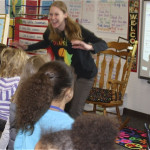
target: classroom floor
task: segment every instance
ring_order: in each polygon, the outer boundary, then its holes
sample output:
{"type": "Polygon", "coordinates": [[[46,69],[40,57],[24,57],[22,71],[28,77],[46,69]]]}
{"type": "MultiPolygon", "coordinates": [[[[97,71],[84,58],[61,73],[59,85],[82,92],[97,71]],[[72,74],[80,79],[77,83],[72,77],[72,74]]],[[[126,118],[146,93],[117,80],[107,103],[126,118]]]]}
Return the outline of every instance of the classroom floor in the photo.
{"type": "MultiPolygon", "coordinates": [[[[130,118],[130,120],[128,124],[129,127],[132,127],[140,130],[146,132],[145,128],[144,123],[148,123],[146,124],[150,125],[150,115],[147,115],[141,114],[137,112],[128,111],[124,111],[123,116],[122,115],[123,120],[128,117],[130,118]]],[[[117,143],[116,145],[116,149],[119,150],[130,150],[128,149],[118,145],[117,143]]]]}
{"type": "MultiPolygon", "coordinates": [[[[141,113],[131,110],[124,108],[119,109],[121,110],[122,118],[123,121],[127,119],[128,118],[130,119],[127,125],[128,126],[142,131],[146,132],[146,130],[144,124],[144,123],[148,123],[146,124],[150,125],[150,114],[148,115],[144,115],[146,114],[141,113]]],[[[128,149],[123,147],[118,145],[119,144],[115,144],[116,148],[116,150],[130,150],[128,149]]],[[[86,110],[90,110],[94,107],[91,105],[87,104],[84,109],[86,110]]],[[[103,113],[96,112],[99,114],[103,115],[103,113]]],[[[113,109],[110,111],[113,112],[113,109]]],[[[111,116],[114,117],[114,115],[111,116]]],[[[100,109],[99,107],[98,109],[100,109]]]]}

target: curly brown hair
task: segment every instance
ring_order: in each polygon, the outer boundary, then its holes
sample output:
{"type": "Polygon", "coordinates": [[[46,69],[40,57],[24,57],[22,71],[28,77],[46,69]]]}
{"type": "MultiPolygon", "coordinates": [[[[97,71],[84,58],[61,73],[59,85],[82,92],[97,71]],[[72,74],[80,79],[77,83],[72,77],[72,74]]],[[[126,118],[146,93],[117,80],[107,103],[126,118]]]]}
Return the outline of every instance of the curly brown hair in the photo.
{"type": "Polygon", "coordinates": [[[113,120],[112,118],[107,117],[94,114],[86,114],[88,115],[83,115],[78,117],[72,127],[71,138],[75,149],[80,150],[115,150],[114,143],[115,145],[115,138],[117,137],[119,130],[117,123],[117,120],[113,120]]]}
{"type": "Polygon", "coordinates": [[[31,135],[34,129],[34,125],[46,112],[49,108],[53,100],[57,100],[61,101],[64,95],[64,89],[72,87],[74,82],[74,73],[71,67],[70,67],[63,62],[61,61],[53,61],[45,64],[40,68],[38,72],[28,79],[26,80],[22,83],[22,87],[18,93],[17,98],[16,122],[17,129],[21,129],[23,131],[31,131],[31,135]]]}
{"type": "Polygon", "coordinates": [[[62,131],[52,132],[53,131],[46,132],[42,134],[40,140],[37,144],[35,148],[35,150],[40,150],[38,149],[43,150],[53,149],[62,150],[73,150],[73,146],[72,141],[70,136],[71,130],[60,130],[62,131]]]}

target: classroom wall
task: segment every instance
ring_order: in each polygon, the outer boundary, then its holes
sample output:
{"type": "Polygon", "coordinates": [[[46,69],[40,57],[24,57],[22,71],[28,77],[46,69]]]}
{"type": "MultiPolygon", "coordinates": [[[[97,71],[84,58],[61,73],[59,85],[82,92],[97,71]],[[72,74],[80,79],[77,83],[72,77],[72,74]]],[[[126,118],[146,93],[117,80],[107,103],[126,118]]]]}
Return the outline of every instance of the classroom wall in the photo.
{"type": "MultiPolygon", "coordinates": [[[[150,115],[150,84],[147,83],[147,80],[143,79],[139,79],[138,76],[139,69],[138,68],[137,72],[131,72],[130,78],[128,84],[126,93],[127,93],[126,97],[125,98],[126,104],[125,102],[125,107],[129,109],[144,113],[150,115]]],[[[138,53],[138,63],[139,65],[139,61],[140,47],[141,34],[139,31],[139,36],[138,53]]],[[[140,21],[141,20],[142,4],[142,0],[140,0],[140,21]]],[[[141,30],[141,21],[140,22],[139,30],[140,28],[141,30]]]]}
{"type": "Polygon", "coordinates": [[[149,114],[150,116],[150,84],[147,83],[147,80],[141,79],[138,78],[138,72],[136,73],[132,72],[130,76],[130,78],[127,89],[127,93],[125,101],[127,101],[125,107],[129,109],[133,110],[147,114],[149,114]]]}
{"type": "MultiPolygon", "coordinates": [[[[122,113],[123,108],[126,108],[143,113],[148,114],[150,115],[150,84],[147,83],[147,80],[143,79],[141,79],[138,77],[139,71],[139,61],[141,46],[140,48],[141,37],[140,28],[141,30],[141,25],[142,7],[142,0],[140,0],[140,10],[139,33],[138,53],[138,57],[137,72],[131,72],[127,88],[126,93],[124,98],[124,102],[123,107],[120,107],[122,113]]],[[[112,38],[114,39],[107,37],[109,38],[104,38],[106,37],[102,38],[107,42],[112,40],[117,41],[117,38],[112,38]]]]}

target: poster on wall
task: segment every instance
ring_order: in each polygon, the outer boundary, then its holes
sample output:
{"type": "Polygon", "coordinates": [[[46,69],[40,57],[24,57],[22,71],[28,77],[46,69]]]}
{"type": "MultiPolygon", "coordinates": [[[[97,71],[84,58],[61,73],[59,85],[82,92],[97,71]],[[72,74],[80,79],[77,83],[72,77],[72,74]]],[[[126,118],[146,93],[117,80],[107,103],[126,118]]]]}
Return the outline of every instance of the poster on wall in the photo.
{"type": "Polygon", "coordinates": [[[95,29],[94,22],[96,19],[96,14],[95,16],[96,12],[96,5],[95,0],[85,0],[83,2],[83,4],[82,13],[83,11],[80,22],[78,23],[80,23],[90,30],[92,31],[93,29],[94,27],[95,29]]]}
{"type": "Polygon", "coordinates": [[[40,0],[40,6],[39,15],[48,15],[49,13],[49,8],[50,6],[53,2],[53,0],[40,0]]]}
{"type": "Polygon", "coordinates": [[[64,0],[63,0],[66,5],[68,9],[68,13],[71,18],[75,21],[80,23],[83,11],[82,13],[83,1],[84,0],[70,0],[72,1],[66,0],[68,1],[64,0]]]}
{"type": "Polygon", "coordinates": [[[38,0],[26,0],[26,5],[25,14],[29,14],[25,16],[28,18],[32,18],[36,19],[37,18],[38,10],[38,0]]]}
{"type": "MultiPolygon", "coordinates": [[[[137,39],[138,41],[139,26],[139,0],[129,0],[129,27],[128,32],[129,30],[128,37],[129,41],[132,45],[134,44],[137,39]]],[[[137,51],[133,62],[132,69],[133,72],[137,72],[137,57],[138,51],[137,51]]]]}
{"type": "Polygon", "coordinates": [[[5,0],[0,0],[1,7],[0,8],[0,14],[5,14],[6,13],[5,10],[5,0]]]}
{"type": "Polygon", "coordinates": [[[6,19],[4,15],[0,15],[0,43],[2,43],[4,34],[5,25],[5,21],[6,19]]]}
{"type": "Polygon", "coordinates": [[[101,35],[104,37],[102,38],[108,38],[108,37],[114,40],[117,39],[118,39],[119,36],[126,38],[127,38],[128,24],[128,1],[126,0],[119,1],[117,0],[108,1],[98,0],[100,1],[95,1],[97,2],[96,16],[97,16],[96,21],[96,32],[101,35]]]}
{"type": "Polygon", "coordinates": [[[24,13],[24,1],[22,0],[6,0],[6,13],[9,14],[10,14],[10,18],[12,18],[19,15],[24,13]]]}
{"type": "MultiPolygon", "coordinates": [[[[32,19],[28,18],[16,17],[15,20],[15,41],[20,41],[18,42],[26,45],[28,45],[33,44],[38,42],[42,40],[43,40],[43,34],[45,31],[48,25],[48,19],[32,19]]],[[[47,52],[51,54],[52,59],[54,59],[54,58],[53,54],[50,48],[46,49],[39,49],[38,51],[30,52],[28,53],[31,54],[32,52],[32,55],[37,54],[46,54],[47,52]]]]}
{"type": "Polygon", "coordinates": [[[0,43],[7,44],[7,40],[9,28],[9,22],[10,18],[8,14],[5,15],[1,14],[0,15],[0,43]]]}
{"type": "MultiPolygon", "coordinates": [[[[66,3],[68,9],[68,13],[71,18],[77,22],[84,26],[92,32],[93,32],[98,36],[103,39],[107,41],[113,40],[117,40],[119,36],[126,38],[127,38],[128,34],[128,0],[98,0],[61,0],[66,3]]],[[[38,15],[33,18],[38,19],[36,17],[41,18],[39,15],[44,15],[49,13],[49,7],[53,1],[58,1],[56,0],[15,0],[15,4],[17,11],[16,9],[16,14],[20,13],[21,11],[21,14],[25,14],[25,13],[29,14],[31,14],[25,17],[31,18],[31,15],[33,16],[33,14],[34,14],[38,15]],[[22,11],[24,10],[24,13],[22,11]]],[[[12,1],[14,0],[6,0],[8,4],[8,2],[10,3],[6,6],[9,6],[11,10],[12,8],[12,1]]]]}
{"type": "Polygon", "coordinates": [[[26,18],[16,17],[15,20],[15,40],[22,42],[24,43],[22,44],[28,44],[26,45],[33,44],[35,42],[39,41],[43,39],[43,34],[45,31],[48,25],[48,20],[40,19],[34,19],[26,18]]]}

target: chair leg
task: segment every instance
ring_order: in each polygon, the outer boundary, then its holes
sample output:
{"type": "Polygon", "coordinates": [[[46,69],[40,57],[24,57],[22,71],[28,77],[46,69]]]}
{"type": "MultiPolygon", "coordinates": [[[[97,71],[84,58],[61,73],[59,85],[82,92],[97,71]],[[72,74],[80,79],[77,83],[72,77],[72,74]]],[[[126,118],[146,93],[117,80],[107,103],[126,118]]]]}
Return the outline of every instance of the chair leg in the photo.
{"type": "Polygon", "coordinates": [[[116,111],[119,123],[122,124],[121,116],[120,115],[120,111],[118,106],[116,106],[116,111]]]}
{"type": "Polygon", "coordinates": [[[107,112],[105,106],[103,112],[105,117],[106,115],[107,117],[107,112]]]}
{"type": "Polygon", "coordinates": [[[120,126],[119,128],[120,130],[124,128],[128,123],[130,119],[131,118],[127,118],[120,126]]]}
{"type": "Polygon", "coordinates": [[[120,130],[126,126],[130,119],[128,117],[123,123],[120,115],[120,113],[119,106],[116,106],[116,109],[117,115],[120,125],[119,130],[120,128],[120,130]]]}
{"type": "Polygon", "coordinates": [[[92,104],[94,105],[93,108],[93,112],[96,113],[96,104],[92,104]]]}

